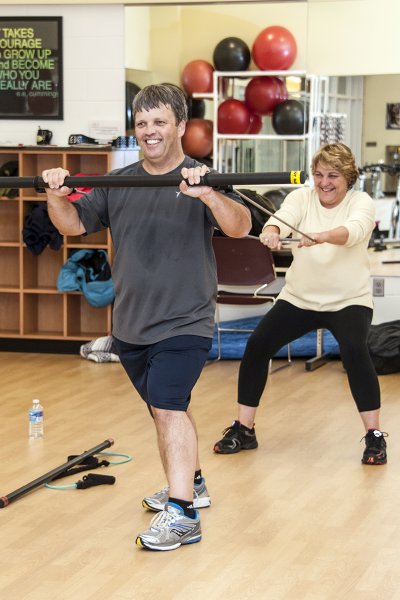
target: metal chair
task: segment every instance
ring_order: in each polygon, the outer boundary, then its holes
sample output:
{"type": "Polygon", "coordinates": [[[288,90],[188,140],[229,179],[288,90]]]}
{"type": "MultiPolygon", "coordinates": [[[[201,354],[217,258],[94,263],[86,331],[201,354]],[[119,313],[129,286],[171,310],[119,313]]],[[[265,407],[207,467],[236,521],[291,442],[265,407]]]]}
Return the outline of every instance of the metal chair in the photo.
{"type": "MultiPolygon", "coordinates": [[[[233,238],[218,236],[214,236],[213,245],[217,266],[218,287],[216,313],[217,341],[217,360],[222,359],[221,342],[221,333],[238,332],[251,332],[255,329],[229,327],[221,326],[220,311],[220,305],[252,306],[274,304],[283,284],[274,286],[274,291],[269,293],[268,286],[274,282],[278,283],[271,250],[260,243],[258,238],[251,236],[243,238],[233,238]]],[[[291,354],[290,345],[288,345],[288,356],[287,363],[273,370],[275,371],[291,365],[291,354]]],[[[269,367],[272,372],[272,360],[269,367]]]]}

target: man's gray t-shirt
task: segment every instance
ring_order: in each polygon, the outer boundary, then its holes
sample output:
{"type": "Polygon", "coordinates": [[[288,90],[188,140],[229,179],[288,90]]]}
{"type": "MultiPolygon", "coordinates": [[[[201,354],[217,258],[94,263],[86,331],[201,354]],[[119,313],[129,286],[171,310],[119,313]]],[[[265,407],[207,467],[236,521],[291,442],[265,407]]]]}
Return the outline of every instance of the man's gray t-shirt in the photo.
{"type": "MultiPolygon", "coordinates": [[[[181,194],[178,187],[168,187],[94,188],[92,192],[73,203],[88,234],[109,227],[115,251],[112,267],[112,275],[116,294],[113,311],[113,336],[131,344],[148,345],[177,335],[195,335],[213,338],[216,291],[217,287],[216,266],[212,245],[213,227],[218,226],[210,210],[198,199],[181,194]]],[[[147,175],[140,161],[126,167],[112,171],[111,175],[147,175]]],[[[186,156],[184,162],[169,174],[180,174],[182,167],[192,167],[202,164],[186,156]]],[[[242,203],[241,199],[233,193],[227,193],[236,201],[242,203]]]]}

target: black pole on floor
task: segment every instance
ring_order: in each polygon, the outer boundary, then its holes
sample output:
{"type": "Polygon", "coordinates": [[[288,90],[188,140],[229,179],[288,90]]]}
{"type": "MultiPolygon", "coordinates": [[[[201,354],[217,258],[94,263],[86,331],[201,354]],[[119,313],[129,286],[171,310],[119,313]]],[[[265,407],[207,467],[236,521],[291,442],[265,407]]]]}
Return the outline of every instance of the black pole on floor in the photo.
{"type": "Polygon", "coordinates": [[[114,444],[113,439],[108,439],[100,444],[78,456],[76,456],[64,464],[59,466],[12,492],[4,496],[0,497],[0,508],[4,508],[14,501],[35,488],[49,482],[59,475],[73,466],[83,461],[87,458],[102,451],[106,448],[108,448],[114,444]]]}

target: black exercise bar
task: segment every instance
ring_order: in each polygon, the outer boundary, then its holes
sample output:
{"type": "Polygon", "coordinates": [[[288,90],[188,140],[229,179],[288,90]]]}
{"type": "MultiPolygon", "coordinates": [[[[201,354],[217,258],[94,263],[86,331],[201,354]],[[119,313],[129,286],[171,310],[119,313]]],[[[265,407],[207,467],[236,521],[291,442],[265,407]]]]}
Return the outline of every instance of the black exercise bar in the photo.
{"type": "MultiPolygon", "coordinates": [[[[100,187],[104,188],[115,187],[178,187],[183,178],[179,175],[155,175],[133,176],[105,175],[103,176],[67,176],[64,181],[64,185],[70,188],[88,187],[86,188],[100,187]]],[[[302,171],[292,171],[288,172],[262,173],[208,173],[204,175],[198,185],[204,185],[216,188],[239,185],[302,184],[306,181],[306,173],[302,171]]],[[[41,176],[33,176],[31,177],[0,177],[0,188],[32,188],[39,190],[48,187],[41,176]]]]}
{"type": "Polygon", "coordinates": [[[80,463],[85,459],[113,445],[114,441],[112,439],[108,439],[100,444],[63,464],[16,490],[0,498],[0,508],[3,508],[7,506],[13,501],[17,500],[21,496],[39,486],[49,482],[68,469],[73,466],[80,463]]]}

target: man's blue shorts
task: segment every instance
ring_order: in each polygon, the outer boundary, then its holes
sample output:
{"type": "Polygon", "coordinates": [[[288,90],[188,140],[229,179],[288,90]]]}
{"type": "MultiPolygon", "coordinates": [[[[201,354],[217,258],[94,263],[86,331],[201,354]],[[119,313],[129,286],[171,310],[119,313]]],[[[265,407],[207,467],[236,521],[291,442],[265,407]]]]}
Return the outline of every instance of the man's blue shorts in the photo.
{"type": "Polygon", "coordinates": [[[114,338],[115,343],[120,360],[131,381],[143,400],[150,406],[161,409],[181,411],[186,411],[190,402],[191,392],[201,373],[211,348],[212,339],[193,335],[183,335],[169,338],[150,345],[134,345],[114,338]]]}

